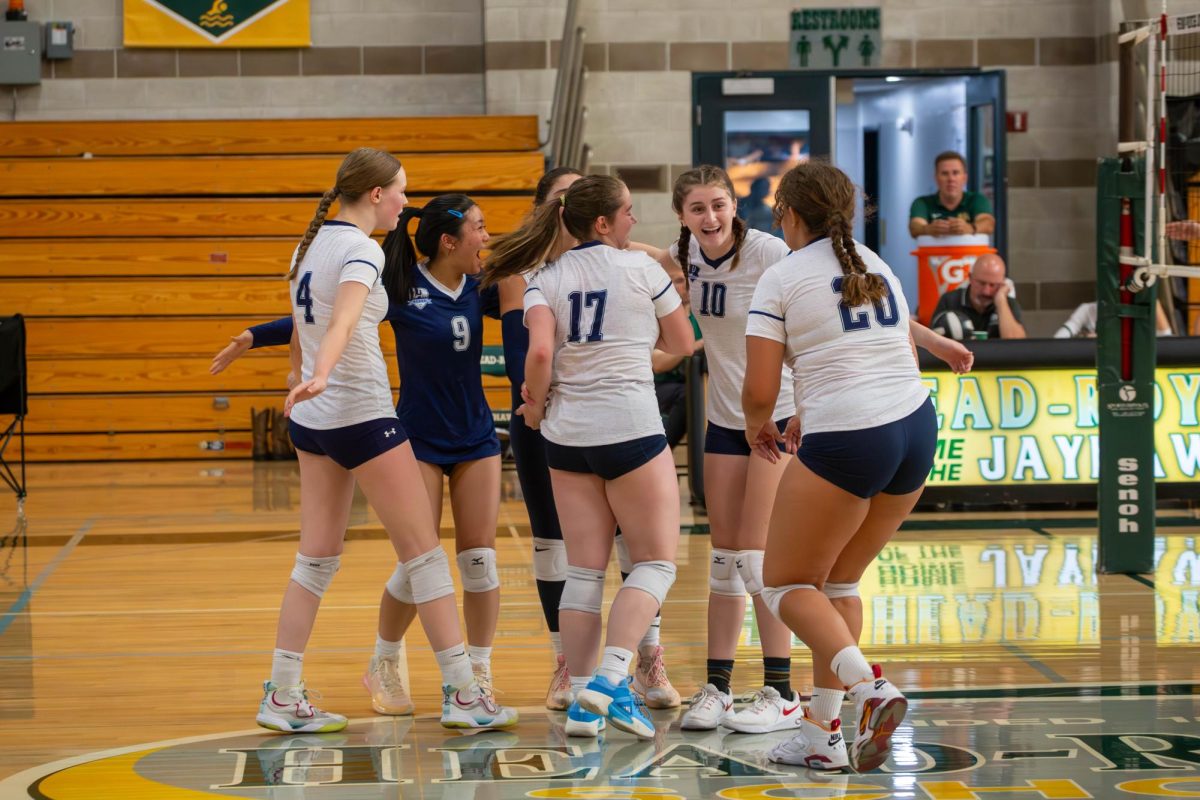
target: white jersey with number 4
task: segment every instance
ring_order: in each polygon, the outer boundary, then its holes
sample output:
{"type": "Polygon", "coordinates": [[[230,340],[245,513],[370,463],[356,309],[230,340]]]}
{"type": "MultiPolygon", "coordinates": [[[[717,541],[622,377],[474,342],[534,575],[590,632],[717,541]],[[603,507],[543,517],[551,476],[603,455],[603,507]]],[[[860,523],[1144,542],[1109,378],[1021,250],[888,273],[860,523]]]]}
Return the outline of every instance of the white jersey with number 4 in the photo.
{"type": "Polygon", "coordinates": [[[556,337],[549,405],[540,429],[547,440],[565,446],[591,446],[613,444],[664,433],[654,387],[651,353],[660,333],[658,320],[682,305],[672,281],[660,265],[643,252],[621,250],[598,243],[587,243],[564,254],[531,277],[524,301],[525,314],[538,305],[548,306],[556,319],[556,337]]]}
{"type": "MultiPolygon", "coordinates": [[[[782,240],[765,232],[752,229],[747,231],[735,266],[733,256],[714,264],[706,260],[695,238],[690,240],[687,272],[691,312],[699,324],[703,336],[709,374],[706,403],[707,419],[715,425],[741,431],[744,427],[741,399],[746,365],[745,340],[747,317],[757,284],[767,269],[787,256],[790,250],[782,240]]],[[[772,418],[776,420],[790,418],[795,412],[791,371],[785,364],[781,380],[781,392],[772,418]]],[[[670,255],[678,262],[678,243],[670,246],[670,255]]]]}
{"type": "Polygon", "coordinates": [[[302,353],[302,380],[312,378],[318,350],[330,320],[334,302],[340,283],[359,282],[370,289],[363,312],[339,360],[330,375],[327,388],[317,397],[298,403],[293,409],[291,418],[304,427],[321,430],[339,428],[381,418],[396,417],[387,370],[380,347],[379,326],[388,311],[388,297],[380,279],[385,261],[381,246],[354,225],[339,221],[328,221],[319,229],[290,284],[293,317],[302,353]]]}
{"type": "Polygon", "coordinates": [[[842,270],[828,238],[822,238],[793,253],[765,273],[759,283],[749,313],[746,334],[774,340],[785,344],[785,363],[791,365],[802,434],[871,428],[899,420],[916,411],[927,397],[909,341],[909,309],[896,276],[884,261],[862,244],[855,244],[869,272],[881,275],[888,284],[889,294],[878,303],[854,307],[844,306],[841,294],[842,270]]]}

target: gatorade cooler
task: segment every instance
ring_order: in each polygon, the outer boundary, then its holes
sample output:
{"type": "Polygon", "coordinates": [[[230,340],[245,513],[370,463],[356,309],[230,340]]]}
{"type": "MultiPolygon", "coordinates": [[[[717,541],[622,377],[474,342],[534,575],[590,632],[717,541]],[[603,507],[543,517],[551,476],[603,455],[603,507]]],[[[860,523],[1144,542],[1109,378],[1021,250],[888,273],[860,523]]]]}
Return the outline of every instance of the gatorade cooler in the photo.
{"type": "Polygon", "coordinates": [[[928,325],[940,296],[966,282],[971,266],[978,256],[997,252],[989,243],[989,236],[985,234],[946,236],[947,237],[917,236],[917,249],[910,253],[918,258],[918,316],[921,323],[928,325]]]}

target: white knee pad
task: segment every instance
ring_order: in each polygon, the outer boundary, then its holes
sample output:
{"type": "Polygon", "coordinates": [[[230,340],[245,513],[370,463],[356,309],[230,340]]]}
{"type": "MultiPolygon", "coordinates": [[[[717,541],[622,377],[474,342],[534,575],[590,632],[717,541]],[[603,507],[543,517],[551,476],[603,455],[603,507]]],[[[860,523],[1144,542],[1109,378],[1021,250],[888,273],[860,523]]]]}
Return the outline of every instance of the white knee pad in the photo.
{"type": "Polygon", "coordinates": [[[711,554],[709,584],[710,590],[713,594],[738,597],[744,597],[747,590],[735,561],[738,554],[734,551],[722,549],[713,549],[711,554]]]}
{"type": "Polygon", "coordinates": [[[402,562],[397,562],[394,572],[388,580],[385,587],[389,595],[401,603],[414,604],[411,586],[406,568],[402,562]]]}
{"type": "Polygon", "coordinates": [[[566,581],[559,605],[559,610],[572,610],[599,615],[602,607],[605,575],[604,570],[595,570],[568,565],[566,581]]]}
{"type": "Polygon", "coordinates": [[[496,552],[494,548],[481,547],[468,549],[463,551],[457,555],[457,562],[463,586],[465,592],[480,593],[498,589],[500,585],[496,563],[496,552]]]}
{"type": "Polygon", "coordinates": [[[825,582],[822,592],[831,600],[840,598],[859,597],[859,583],[837,583],[825,582]]]}
{"type": "Polygon", "coordinates": [[[780,605],[785,595],[790,592],[796,590],[817,590],[815,586],[810,584],[791,584],[780,587],[764,587],[761,592],[761,597],[771,612],[776,618],[781,619],[780,614],[780,605]]]}
{"type": "Polygon", "coordinates": [[[562,539],[555,539],[533,538],[533,563],[535,579],[542,581],[565,581],[567,576],[567,563],[565,545],[562,539]]]}
{"type": "Polygon", "coordinates": [[[619,566],[622,573],[627,575],[631,573],[634,567],[633,562],[623,535],[619,534],[615,538],[615,543],[619,566]]]}
{"type": "Polygon", "coordinates": [[[421,604],[454,594],[454,588],[449,569],[448,559],[444,550],[439,546],[403,564],[408,575],[413,603],[421,604]]]}
{"type": "Polygon", "coordinates": [[[291,580],[298,584],[319,598],[323,597],[340,565],[340,556],[320,557],[307,556],[298,552],[295,558],[295,565],[291,574],[291,580]]]}
{"type": "Polygon", "coordinates": [[[765,553],[761,550],[745,550],[737,553],[735,561],[737,568],[747,592],[753,596],[759,596],[764,587],[763,580],[763,562],[765,553]]]}
{"type": "Polygon", "coordinates": [[[647,593],[654,597],[660,607],[664,602],[668,592],[675,580],[676,574],[676,567],[672,562],[657,560],[636,563],[622,587],[638,589],[647,593]]]}

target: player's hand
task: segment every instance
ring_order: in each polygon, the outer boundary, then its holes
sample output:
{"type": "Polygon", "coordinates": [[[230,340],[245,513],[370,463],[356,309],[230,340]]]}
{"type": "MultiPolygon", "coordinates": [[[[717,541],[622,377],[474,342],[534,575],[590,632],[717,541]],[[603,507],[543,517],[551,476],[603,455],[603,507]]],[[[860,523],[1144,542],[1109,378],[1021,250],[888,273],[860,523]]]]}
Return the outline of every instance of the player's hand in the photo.
{"type": "Polygon", "coordinates": [[[248,329],[232,337],[229,344],[224,347],[213,359],[210,368],[210,374],[215,376],[225,369],[247,351],[253,345],[253,336],[248,329]]]}
{"type": "Polygon", "coordinates": [[[541,421],[544,419],[544,410],[538,410],[537,405],[528,401],[520,406],[514,413],[523,417],[527,426],[534,430],[539,430],[541,421]]]}
{"type": "Polygon", "coordinates": [[[289,418],[293,408],[296,404],[313,398],[321,394],[327,388],[327,379],[315,377],[302,382],[293,387],[286,398],[284,408],[284,416],[289,418]]]}
{"type": "Polygon", "coordinates": [[[1191,240],[1200,239],[1200,222],[1188,220],[1168,222],[1165,227],[1167,236],[1173,239],[1186,240],[1191,240]]]}
{"type": "Polygon", "coordinates": [[[779,459],[778,443],[785,441],[783,436],[778,430],[773,420],[768,419],[758,431],[746,430],[746,439],[753,452],[772,463],[777,463],[779,459]]]}
{"type": "Polygon", "coordinates": [[[960,342],[945,336],[938,335],[934,342],[935,348],[930,352],[948,365],[954,374],[965,374],[973,368],[974,353],[960,342]]]}
{"type": "Polygon", "coordinates": [[[520,392],[521,397],[525,404],[533,405],[533,400],[532,396],[528,390],[527,384],[523,381],[520,392]]]}
{"type": "Polygon", "coordinates": [[[794,416],[789,419],[783,435],[786,452],[792,455],[796,454],[799,448],[802,436],[800,422],[798,416],[794,416]]]}

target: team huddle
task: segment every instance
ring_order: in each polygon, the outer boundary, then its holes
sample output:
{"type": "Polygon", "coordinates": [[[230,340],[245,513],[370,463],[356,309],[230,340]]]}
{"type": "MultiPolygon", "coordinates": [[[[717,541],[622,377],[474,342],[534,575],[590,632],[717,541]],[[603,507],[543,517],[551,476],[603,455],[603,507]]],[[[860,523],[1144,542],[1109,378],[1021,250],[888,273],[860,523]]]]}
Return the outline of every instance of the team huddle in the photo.
{"type": "Polygon", "coordinates": [[[518,713],[496,701],[490,662],[501,602],[495,545],[500,489],[500,449],[480,372],[484,314],[500,318],[514,410],[509,438],[533,534],[533,573],[555,655],[545,706],[566,713],[566,733],[591,738],[610,725],[644,739],[655,735],[646,707],[670,708],[682,702],[666,671],[658,617],[675,578],[681,514],[678,481],[655,394],[652,357],[693,355],[702,345],[708,365],[704,474],[712,547],[709,577],[707,678],[680,720],[684,729],[795,733],[769,753],[773,761],[819,769],[873,770],[889,757],[891,735],[906,713],[907,700],[857,648],[862,626],[861,576],[914,508],[933,463],[937,422],[915,358],[918,345],[962,372],[972,367],[969,350],[912,322],[898,280],[886,263],[851,237],[857,191],[845,174],[823,162],[800,163],[780,179],[774,211],[784,239],[748,228],[737,215],[734,187],[722,169],[704,165],[678,177],[671,202],[681,224],[679,239],[663,250],[633,241],[635,218],[628,188],[617,178],[554,169],[539,182],[534,208],[515,232],[491,241],[481,208],[464,194],[441,195],[419,209],[407,206],[405,169],[391,155],[364,147],[347,156],[293,257],[289,278],[293,314],[242,333],[213,362],[216,373],[250,347],[289,344],[292,365],[285,411],[299,459],[302,502],[299,552],[282,602],[271,673],[257,717],[260,726],[289,733],[339,731],[347,719],[311,705],[301,676],[303,655],[322,597],[338,569],[356,483],[377,512],[398,558],[381,596],[376,647],[363,680],[379,714],[412,714],[397,658],[406,629],[418,616],[443,674],[442,725],[453,728],[501,728],[517,724],[518,713]],[[751,704],[733,709],[734,659],[748,592],[752,599],[762,642],[764,675],[751,704]],[[466,628],[465,643],[448,558],[437,536],[447,476],[466,628]],[[811,649],[815,684],[806,705],[790,684],[790,645],[793,632],[811,649]],[[393,327],[402,385],[394,407],[378,327],[385,319],[393,327]],[[604,624],[601,614],[605,574],[615,543],[623,579],[604,624]],[[841,736],[841,709],[847,693],[854,702],[856,727],[848,744],[841,736]],[[389,231],[381,246],[369,237],[374,230],[389,231]],[[418,217],[414,243],[407,224],[418,217]]]}

